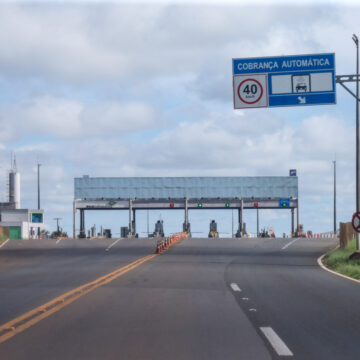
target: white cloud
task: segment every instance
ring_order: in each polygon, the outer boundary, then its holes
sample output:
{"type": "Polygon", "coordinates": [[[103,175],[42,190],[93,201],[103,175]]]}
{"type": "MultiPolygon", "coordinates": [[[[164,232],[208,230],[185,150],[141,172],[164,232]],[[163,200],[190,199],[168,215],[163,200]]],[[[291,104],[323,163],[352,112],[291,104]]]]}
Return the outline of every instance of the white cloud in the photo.
{"type": "Polygon", "coordinates": [[[346,35],[344,29],[357,29],[357,18],[354,14],[346,23],[336,6],[317,6],[297,6],[293,7],[280,5],[262,6],[233,5],[229,6],[179,5],[162,4],[152,5],[87,4],[55,4],[50,2],[42,5],[20,5],[2,4],[0,15],[2,30],[0,37],[0,48],[5,50],[0,53],[1,73],[7,78],[28,78],[39,77],[48,80],[55,79],[75,84],[102,81],[124,81],[128,84],[135,81],[139,85],[147,78],[178,74],[180,79],[186,73],[204,73],[209,77],[208,82],[214,75],[214,81],[225,80],[224,75],[230,71],[230,58],[237,57],[275,55],[313,51],[323,46],[325,50],[335,50],[345,42],[326,42],[330,37],[323,28],[329,29],[336,38],[346,35]]]}
{"type": "Polygon", "coordinates": [[[127,132],[142,131],[153,129],[163,125],[165,121],[157,110],[151,105],[145,103],[131,102],[127,103],[101,102],[94,104],[87,104],[76,101],[46,96],[29,99],[16,104],[5,107],[0,106],[0,123],[5,130],[0,135],[0,140],[6,141],[13,140],[25,135],[29,136],[44,135],[62,139],[81,138],[88,136],[99,136],[110,133],[110,136],[120,136],[127,132]]]}

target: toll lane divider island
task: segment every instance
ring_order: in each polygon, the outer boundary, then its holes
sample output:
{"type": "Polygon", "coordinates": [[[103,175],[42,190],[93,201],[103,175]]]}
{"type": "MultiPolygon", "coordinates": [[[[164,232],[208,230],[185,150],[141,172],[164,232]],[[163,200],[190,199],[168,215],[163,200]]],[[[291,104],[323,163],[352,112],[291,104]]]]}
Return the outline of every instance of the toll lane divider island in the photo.
{"type": "Polygon", "coordinates": [[[118,277],[134,269],[144,263],[152,259],[176,243],[188,236],[187,233],[177,233],[165,239],[158,241],[155,254],[151,254],[136,260],[127,265],[120,268],[93,281],[85,284],[61,295],[54,299],[26,313],[11,320],[4,324],[0,325],[0,344],[4,342],[23,331],[56,312],[99,287],[109,283],[118,277]]]}
{"type": "Polygon", "coordinates": [[[164,239],[159,239],[157,242],[155,253],[158,254],[159,254],[165,251],[171,246],[183,239],[187,237],[189,235],[188,234],[184,232],[182,233],[178,233],[164,239]]]}

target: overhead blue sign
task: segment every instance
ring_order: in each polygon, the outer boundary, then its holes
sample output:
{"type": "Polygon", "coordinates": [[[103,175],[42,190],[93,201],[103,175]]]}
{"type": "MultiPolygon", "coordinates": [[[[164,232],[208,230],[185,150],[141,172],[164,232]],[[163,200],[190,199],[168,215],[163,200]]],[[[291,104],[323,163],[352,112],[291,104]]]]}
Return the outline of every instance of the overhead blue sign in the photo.
{"type": "Polygon", "coordinates": [[[43,223],[43,213],[32,213],[31,216],[31,222],[34,223],[43,223]]]}
{"type": "Polygon", "coordinates": [[[319,54],[256,58],[233,59],[234,108],[264,107],[318,105],[323,104],[336,104],[335,69],[335,54],[319,54]]]}
{"type": "Polygon", "coordinates": [[[279,199],[279,206],[282,207],[289,207],[290,205],[290,199],[279,199]]]}
{"type": "Polygon", "coordinates": [[[289,176],[296,176],[297,174],[296,173],[296,169],[290,169],[289,172],[289,176]]]}

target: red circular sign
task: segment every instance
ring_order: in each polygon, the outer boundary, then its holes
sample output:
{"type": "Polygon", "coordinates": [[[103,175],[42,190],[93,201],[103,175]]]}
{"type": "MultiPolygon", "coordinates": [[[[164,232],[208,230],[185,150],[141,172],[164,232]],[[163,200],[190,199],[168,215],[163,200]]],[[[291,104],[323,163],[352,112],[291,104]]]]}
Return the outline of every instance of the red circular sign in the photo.
{"type": "Polygon", "coordinates": [[[239,85],[237,91],[240,100],[245,103],[248,104],[254,104],[260,100],[262,98],[263,94],[263,88],[260,82],[255,79],[251,78],[250,78],[243,80],[239,85]]]}
{"type": "Polygon", "coordinates": [[[352,225],[355,231],[359,233],[360,231],[360,212],[356,212],[353,214],[352,221],[352,225]]]}

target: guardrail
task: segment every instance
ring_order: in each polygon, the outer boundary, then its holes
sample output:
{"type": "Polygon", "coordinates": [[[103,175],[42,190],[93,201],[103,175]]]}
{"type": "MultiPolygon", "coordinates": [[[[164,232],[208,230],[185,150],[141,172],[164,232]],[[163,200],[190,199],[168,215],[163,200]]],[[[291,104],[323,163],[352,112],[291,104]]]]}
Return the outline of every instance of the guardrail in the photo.
{"type": "Polygon", "coordinates": [[[299,237],[316,238],[330,238],[337,237],[337,235],[338,234],[330,232],[332,233],[319,233],[307,234],[303,233],[299,234],[299,237]]]}

